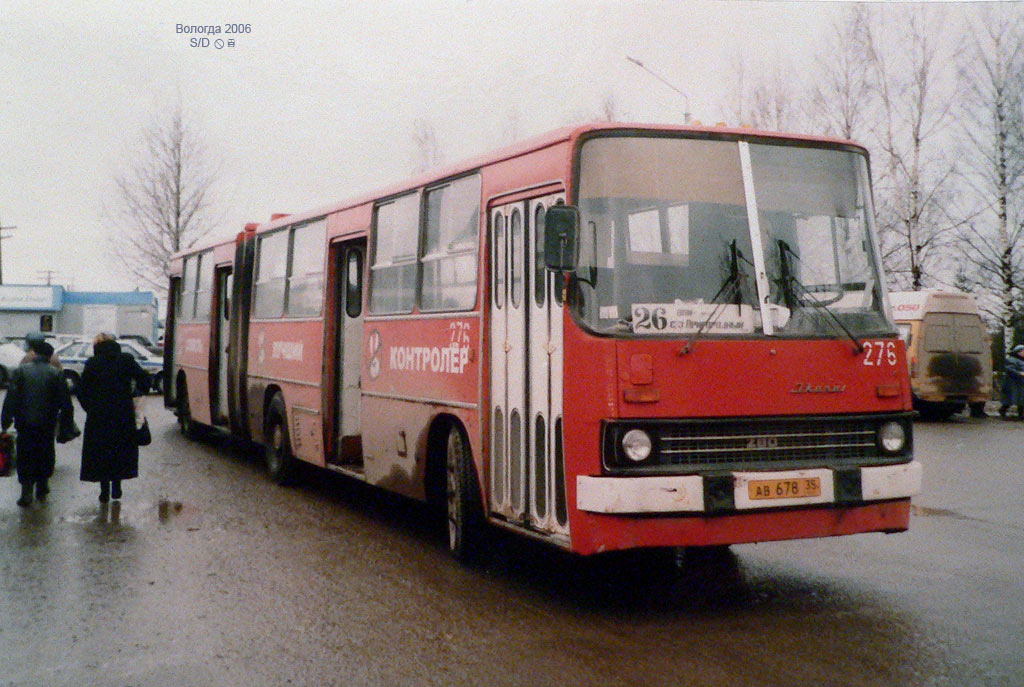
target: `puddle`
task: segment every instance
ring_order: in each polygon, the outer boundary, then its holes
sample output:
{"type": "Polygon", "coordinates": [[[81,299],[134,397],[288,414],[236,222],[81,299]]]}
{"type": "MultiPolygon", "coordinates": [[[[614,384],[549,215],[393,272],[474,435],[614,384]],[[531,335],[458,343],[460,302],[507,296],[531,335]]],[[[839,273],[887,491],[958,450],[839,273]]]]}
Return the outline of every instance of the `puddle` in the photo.
{"type": "Polygon", "coordinates": [[[162,498],[157,502],[157,513],[159,522],[164,525],[172,525],[177,528],[192,532],[199,530],[201,523],[199,522],[198,511],[194,506],[181,503],[183,502],[162,498]]]}
{"type": "Polygon", "coordinates": [[[184,507],[181,502],[171,501],[162,498],[157,504],[158,516],[160,522],[165,523],[169,521],[174,516],[178,515],[183,511],[184,507]]]}
{"type": "Polygon", "coordinates": [[[946,509],[925,507],[911,504],[911,514],[915,516],[932,517],[949,517],[957,520],[979,522],[988,522],[982,519],[964,515],[956,511],[946,509]]]}

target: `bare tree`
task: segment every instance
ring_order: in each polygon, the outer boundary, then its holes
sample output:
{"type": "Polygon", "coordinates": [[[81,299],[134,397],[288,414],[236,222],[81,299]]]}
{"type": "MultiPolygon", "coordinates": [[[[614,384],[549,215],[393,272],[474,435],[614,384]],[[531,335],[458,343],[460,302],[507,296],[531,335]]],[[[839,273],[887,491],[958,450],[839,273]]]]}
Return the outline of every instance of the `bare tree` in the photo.
{"type": "Polygon", "coordinates": [[[876,210],[884,259],[891,280],[901,286],[916,290],[941,280],[948,247],[959,223],[951,213],[955,191],[953,181],[955,165],[945,136],[951,123],[953,98],[938,99],[952,62],[938,49],[943,43],[943,8],[919,7],[901,11],[900,22],[889,21],[889,7],[871,7],[869,19],[864,26],[863,42],[872,91],[879,108],[872,136],[880,155],[875,161],[875,182],[876,210]]]}
{"type": "Polygon", "coordinates": [[[604,96],[601,103],[600,111],[597,117],[600,121],[608,121],[610,122],[618,120],[618,113],[617,100],[614,92],[609,91],[604,96]]]}
{"type": "Polygon", "coordinates": [[[820,49],[815,59],[818,69],[809,94],[808,113],[811,126],[825,134],[850,139],[859,138],[866,135],[866,125],[872,106],[869,66],[865,42],[868,19],[867,10],[863,4],[854,4],[847,9],[845,15],[831,26],[831,34],[820,49]]]}
{"type": "Polygon", "coordinates": [[[198,133],[178,106],[163,123],[156,123],[144,130],[130,157],[132,161],[126,170],[115,178],[117,191],[116,202],[104,212],[113,224],[112,236],[115,255],[129,274],[150,287],[161,297],[166,296],[170,256],[177,251],[188,248],[209,233],[219,218],[214,217],[212,198],[217,169],[210,159],[198,133]]]}
{"type": "Polygon", "coordinates": [[[509,144],[519,141],[522,137],[521,117],[518,105],[512,104],[506,111],[504,118],[503,129],[503,142],[509,144]]]}
{"type": "Polygon", "coordinates": [[[733,84],[727,101],[723,107],[728,117],[738,125],[776,131],[797,130],[803,128],[803,113],[801,109],[801,96],[796,78],[791,69],[780,65],[779,61],[774,61],[775,67],[769,75],[763,72],[750,73],[744,55],[738,53],[733,62],[733,84]]]}
{"type": "Polygon", "coordinates": [[[964,163],[964,179],[978,203],[971,210],[964,230],[965,284],[977,293],[993,295],[990,299],[981,298],[982,304],[1004,332],[1004,344],[1008,349],[1014,341],[1013,329],[1021,326],[1024,289],[1024,131],[1024,21],[1017,8],[982,6],[977,8],[972,32],[968,39],[960,73],[960,91],[963,108],[960,114],[961,147],[960,156],[964,163]]]}
{"type": "Polygon", "coordinates": [[[413,173],[419,173],[424,172],[443,163],[445,158],[437,136],[436,129],[432,122],[423,118],[417,118],[413,123],[413,130],[412,134],[414,149],[413,173]]]}

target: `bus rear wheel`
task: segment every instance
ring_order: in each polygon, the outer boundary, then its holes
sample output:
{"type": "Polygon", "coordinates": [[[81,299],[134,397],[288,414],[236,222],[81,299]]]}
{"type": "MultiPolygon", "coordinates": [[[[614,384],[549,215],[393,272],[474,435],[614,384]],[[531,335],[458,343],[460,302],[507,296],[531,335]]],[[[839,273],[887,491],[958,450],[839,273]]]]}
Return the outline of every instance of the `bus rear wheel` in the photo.
{"type": "Polygon", "coordinates": [[[279,485],[286,485],[291,482],[295,471],[295,459],[291,452],[290,441],[286,419],[286,411],[284,402],[280,395],[275,395],[268,408],[267,435],[267,442],[264,452],[265,463],[268,474],[273,481],[279,485]]]}
{"type": "Polygon", "coordinates": [[[194,438],[197,433],[196,425],[191,415],[187,387],[184,383],[180,383],[177,392],[177,415],[178,423],[182,433],[189,438],[194,438]]]}
{"type": "Polygon", "coordinates": [[[448,549],[457,560],[465,563],[475,562],[482,553],[485,524],[482,517],[482,508],[476,472],[470,453],[466,436],[460,427],[456,425],[449,430],[446,451],[446,490],[448,549]]]}

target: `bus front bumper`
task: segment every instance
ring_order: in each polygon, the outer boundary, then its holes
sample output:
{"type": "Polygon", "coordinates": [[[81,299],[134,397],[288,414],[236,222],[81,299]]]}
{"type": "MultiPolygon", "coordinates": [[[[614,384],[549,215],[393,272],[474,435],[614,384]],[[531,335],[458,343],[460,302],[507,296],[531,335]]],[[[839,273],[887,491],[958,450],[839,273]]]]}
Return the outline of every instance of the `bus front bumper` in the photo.
{"type": "Polygon", "coordinates": [[[767,472],[737,472],[707,476],[696,475],[628,477],[577,476],[577,509],[593,513],[614,514],[711,513],[746,511],[768,508],[793,507],[825,504],[854,505],[877,501],[908,498],[921,492],[922,467],[919,461],[896,465],[842,469],[822,468],[767,472]]]}

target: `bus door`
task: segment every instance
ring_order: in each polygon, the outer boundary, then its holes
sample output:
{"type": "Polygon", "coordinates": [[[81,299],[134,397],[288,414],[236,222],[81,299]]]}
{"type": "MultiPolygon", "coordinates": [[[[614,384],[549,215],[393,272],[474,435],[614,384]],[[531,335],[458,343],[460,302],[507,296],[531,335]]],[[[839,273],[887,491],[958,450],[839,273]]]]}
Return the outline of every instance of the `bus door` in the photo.
{"type": "Polygon", "coordinates": [[[334,391],[333,451],[328,462],[358,471],[362,466],[361,429],[360,420],[363,319],[363,281],[366,244],[364,238],[335,245],[332,252],[332,259],[336,260],[335,311],[335,346],[336,356],[334,391]]]}
{"type": "Polygon", "coordinates": [[[216,311],[213,317],[212,368],[216,375],[211,406],[214,413],[213,422],[219,425],[229,424],[229,366],[228,362],[230,327],[230,302],[232,291],[232,268],[228,266],[216,269],[216,311]]]}
{"type": "Polygon", "coordinates": [[[533,529],[551,533],[567,533],[567,520],[561,434],[562,396],[562,291],[543,263],[543,218],[547,207],[562,197],[557,194],[490,208],[491,305],[491,457],[489,469],[491,511],[513,521],[527,524],[533,529]]]}
{"type": "Polygon", "coordinates": [[[177,371],[176,358],[177,338],[175,334],[177,327],[177,318],[181,305],[182,277],[172,277],[168,296],[168,302],[164,330],[164,360],[163,387],[164,405],[168,408],[174,408],[177,402],[176,393],[175,376],[177,371]]]}

